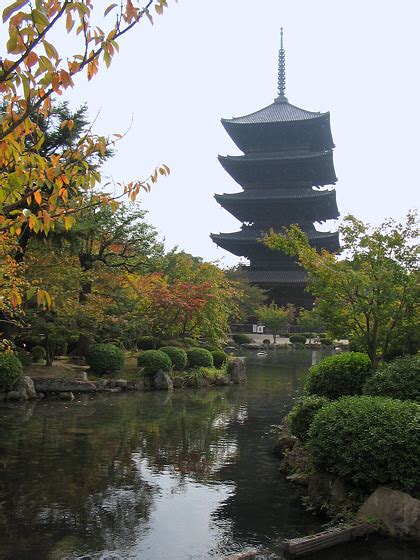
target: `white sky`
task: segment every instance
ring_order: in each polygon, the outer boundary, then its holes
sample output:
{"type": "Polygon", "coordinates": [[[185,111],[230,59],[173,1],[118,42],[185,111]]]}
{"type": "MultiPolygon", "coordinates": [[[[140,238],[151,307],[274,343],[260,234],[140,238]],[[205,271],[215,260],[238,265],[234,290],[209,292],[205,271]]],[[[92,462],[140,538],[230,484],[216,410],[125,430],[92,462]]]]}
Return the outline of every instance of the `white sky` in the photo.
{"type": "Polygon", "coordinates": [[[307,110],[330,111],[335,150],[338,206],[342,216],[348,213],[375,224],[390,216],[400,219],[419,202],[418,169],[419,162],[420,100],[420,0],[353,0],[349,2],[334,0],[179,0],[178,5],[170,0],[164,17],[157,17],[153,27],[146,22],[120,42],[121,51],[107,72],[104,68],[92,82],[79,81],[69,96],[73,107],[86,101],[92,118],[100,110],[95,131],[105,134],[126,131],[133,117],[133,124],[126,138],[119,144],[117,155],[106,165],[106,173],[116,179],[145,178],[156,164],[163,162],[171,167],[171,178],[160,180],[152,193],[142,195],[143,204],[149,211],[149,219],[166,239],[168,249],[175,245],[195,255],[227,265],[237,263],[238,259],[213,244],[208,234],[238,230],[241,224],[217,204],[213,193],[236,192],[241,189],[217,162],[217,154],[239,153],[220,123],[220,119],[250,113],[271,103],[276,95],[277,63],[280,26],[285,29],[287,96],[290,102],[307,110]]]}

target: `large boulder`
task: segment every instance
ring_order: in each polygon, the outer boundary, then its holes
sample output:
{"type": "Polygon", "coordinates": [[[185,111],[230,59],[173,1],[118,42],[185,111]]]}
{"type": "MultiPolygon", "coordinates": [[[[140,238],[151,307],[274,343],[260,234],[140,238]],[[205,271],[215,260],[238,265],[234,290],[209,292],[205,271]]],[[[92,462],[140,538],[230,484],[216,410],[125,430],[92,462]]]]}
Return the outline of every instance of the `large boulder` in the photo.
{"type": "Polygon", "coordinates": [[[28,376],[19,377],[13,387],[13,391],[22,392],[26,393],[26,399],[36,399],[37,397],[35,387],[32,379],[28,376]]]}
{"type": "Polygon", "coordinates": [[[392,536],[407,537],[414,538],[420,541],[420,500],[413,498],[409,494],[386,487],[379,487],[370,495],[360,508],[357,514],[357,520],[370,524],[392,536]]]}
{"type": "Polygon", "coordinates": [[[172,390],[173,388],[173,383],[171,378],[169,374],[160,370],[159,370],[154,377],[154,385],[155,389],[160,390],[172,390]]]}
{"type": "Polygon", "coordinates": [[[67,379],[63,378],[59,379],[57,378],[53,379],[43,378],[34,378],[33,380],[36,392],[41,392],[46,395],[54,393],[69,392],[76,393],[91,393],[97,391],[97,387],[95,383],[78,379],[67,379]]]}
{"type": "Polygon", "coordinates": [[[241,357],[236,358],[232,359],[228,362],[227,373],[228,380],[235,384],[242,383],[246,381],[246,373],[245,358],[241,357]]]}

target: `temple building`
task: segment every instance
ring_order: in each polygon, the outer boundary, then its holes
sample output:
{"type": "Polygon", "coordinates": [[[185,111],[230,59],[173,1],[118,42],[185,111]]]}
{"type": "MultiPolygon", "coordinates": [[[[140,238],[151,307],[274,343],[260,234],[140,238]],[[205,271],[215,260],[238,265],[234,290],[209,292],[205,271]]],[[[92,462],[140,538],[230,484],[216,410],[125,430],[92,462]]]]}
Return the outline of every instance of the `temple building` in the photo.
{"type": "Polygon", "coordinates": [[[250,281],[268,291],[269,298],[281,306],[291,303],[300,307],[312,307],[313,298],[304,291],[306,285],[305,272],[293,259],[278,251],[271,251],[258,240],[271,228],[277,231],[296,223],[308,235],[311,245],[320,250],[324,248],[332,252],[339,252],[338,232],[319,232],[313,224],[339,218],[334,185],[337,180],[334,169],[333,156],[334,145],[330,127],[330,113],[311,112],[290,104],[285,96],[285,52],[283,46],[283,30],[281,30],[281,47],[279,53],[278,78],[278,96],[271,105],[246,116],[221,120],[224,128],[243,154],[239,156],[219,156],[220,164],[244,190],[233,194],[216,194],[215,198],[220,205],[243,223],[239,232],[211,234],[212,240],[219,246],[235,255],[247,258],[250,264],[244,267],[250,281]]]}

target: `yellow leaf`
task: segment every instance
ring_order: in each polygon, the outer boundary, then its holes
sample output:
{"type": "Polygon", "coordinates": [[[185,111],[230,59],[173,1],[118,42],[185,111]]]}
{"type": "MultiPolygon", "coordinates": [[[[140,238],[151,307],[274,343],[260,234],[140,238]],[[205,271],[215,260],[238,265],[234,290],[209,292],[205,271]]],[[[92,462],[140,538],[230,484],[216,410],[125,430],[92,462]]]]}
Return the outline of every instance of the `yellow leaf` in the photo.
{"type": "Polygon", "coordinates": [[[37,190],[39,191],[34,192],[33,195],[36,202],[40,205],[42,201],[42,198],[41,191],[37,190]]]}
{"type": "Polygon", "coordinates": [[[2,18],[3,16],[3,23],[6,22],[9,17],[16,11],[21,8],[30,1],[28,0],[17,0],[17,1],[10,5],[6,7],[3,11],[2,18]]]}

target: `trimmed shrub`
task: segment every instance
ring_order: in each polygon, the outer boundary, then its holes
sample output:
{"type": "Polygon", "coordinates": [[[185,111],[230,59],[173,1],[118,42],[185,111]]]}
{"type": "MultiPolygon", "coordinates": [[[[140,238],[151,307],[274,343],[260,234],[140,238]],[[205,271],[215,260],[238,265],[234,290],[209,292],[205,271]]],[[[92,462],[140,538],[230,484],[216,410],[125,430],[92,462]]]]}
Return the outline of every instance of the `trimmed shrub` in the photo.
{"type": "Polygon", "coordinates": [[[190,368],[199,367],[213,367],[213,357],[210,351],[203,348],[196,347],[191,349],[187,351],[188,360],[188,364],[190,368]]]}
{"type": "Polygon", "coordinates": [[[309,428],[316,413],[324,406],[330,402],[326,397],[314,395],[301,397],[286,417],[286,420],[290,428],[292,434],[299,438],[303,442],[307,440],[309,428]]]}
{"type": "Polygon", "coordinates": [[[25,350],[19,350],[16,354],[23,367],[27,367],[31,365],[32,365],[32,357],[30,353],[25,350]]]}
{"type": "Polygon", "coordinates": [[[150,376],[155,374],[159,370],[166,372],[170,371],[172,367],[172,363],[171,359],[168,354],[161,350],[148,350],[141,352],[138,356],[137,363],[140,367],[144,368],[144,373],[150,376]]]}
{"type": "Polygon", "coordinates": [[[138,338],[137,343],[137,348],[140,350],[149,350],[156,349],[160,343],[160,339],[158,337],[150,336],[143,336],[138,338]]]}
{"type": "Polygon", "coordinates": [[[344,353],[326,357],[318,364],[311,367],[309,371],[305,386],[307,393],[324,396],[332,400],[337,399],[342,396],[349,395],[357,395],[362,394],[363,386],[371,372],[371,364],[368,356],[365,354],[353,352],[344,353]]]}
{"type": "Polygon", "coordinates": [[[385,396],[397,399],[404,400],[420,401],[420,356],[408,356],[399,358],[387,364],[382,364],[379,370],[370,378],[366,382],[362,391],[368,395],[372,395],[385,396]]]}
{"type": "Polygon", "coordinates": [[[243,333],[236,333],[232,335],[232,337],[233,341],[237,344],[245,344],[250,343],[252,342],[252,338],[247,335],[243,333]]]}
{"type": "Polygon", "coordinates": [[[198,342],[197,340],[190,337],[183,337],[185,338],[181,339],[184,343],[192,347],[193,347],[197,346],[198,342]]]}
{"type": "Polygon", "coordinates": [[[305,344],[304,344],[300,342],[297,342],[293,344],[293,347],[294,349],[303,350],[305,349],[305,344]]]}
{"type": "Polygon", "coordinates": [[[211,352],[221,350],[221,348],[215,344],[206,343],[201,345],[200,346],[200,347],[205,349],[211,352]]]}
{"type": "Polygon", "coordinates": [[[420,483],[420,439],[418,435],[420,408],[419,404],[380,397],[344,397],[321,408],[314,417],[309,432],[308,446],[314,466],[317,470],[326,471],[339,476],[357,485],[370,489],[385,485],[402,490],[409,491],[420,483]]]}
{"type": "Polygon", "coordinates": [[[182,371],[186,368],[188,360],[186,351],[181,348],[173,346],[167,346],[162,348],[161,346],[160,351],[168,355],[172,363],[173,368],[178,371],[182,371]]]}
{"type": "Polygon", "coordinates": [[[320,339],[324,338],[328,338],[327,333],[319,333],[318,336],[320,339]]]}
{"type": "Polygon", "coordinates": [[[46,356],[46,352],[44,347],[40,346],[34,346],[30,352],[32,359],[33,362],[36,363],[41,362],[39,361],[45,360],[46,356]]]}
{"type": "Polygon", "coordinates": [[[306,336],[299,334],[295,334],[290,336],[289,337],[289,341],[293,344],[298,343],[305,344],[306,340],[306,336]]]}
{"type": "Polygon", "coordinates": [[[269,346],[271,343],[270,339],[263,339],[263,341],[262,341],[264,345],[269,346]]]}
{"type": "Polygon", "coordinates": [[[325,338],[321,338],[320,341],[323,346],[331,346],[332,344],[332,340],[331,338],[323,337],[325,338]]]}
{"type": "Polygon", "coordinates": [[[9,353],[0,353],[0,391],[9,391],[13,385],[20,376],[22,372],[22,365],[18,358],[15,354],[9,353]]]}
{"type": "Polygon", "coordinates": [[[123,368],[125,361],[124,353],[122,349],[110,343],[103,344],[98,344],[92,345],[89,349],[85,360],[92,370],[94,372],[100,375],[108,374],[116,372],[123,368]]]}
{"type": "Polygon", "coordinates": [[[214,367],[218,369],[222,368],[224,364],[228,361],[229,357],[228,356],[224,351],[220,350],[216,350],[211,352],[213,359],[214,367]]]}

